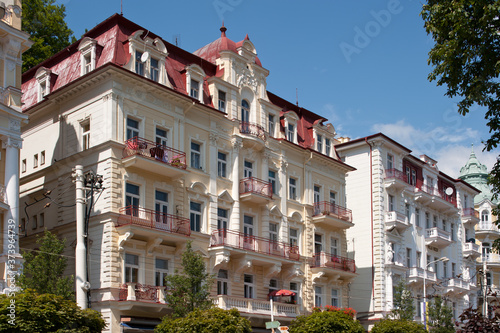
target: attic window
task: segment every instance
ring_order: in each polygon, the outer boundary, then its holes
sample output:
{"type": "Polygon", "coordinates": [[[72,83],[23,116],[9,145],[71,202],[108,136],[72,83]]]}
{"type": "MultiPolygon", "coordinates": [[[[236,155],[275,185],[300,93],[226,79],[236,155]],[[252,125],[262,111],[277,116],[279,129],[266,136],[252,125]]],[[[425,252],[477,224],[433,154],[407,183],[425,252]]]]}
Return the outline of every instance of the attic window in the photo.
{"type": "Polygon", "coordinates": [[[42,101],[46,95],[47,96],[50,92],[50,80],[52,75],[52,71],[51,70],[44,67],[40,67],[37,72],[35,76],[37,81],[38,87],[38,102],[42,101]]]}
{"type": "Polygon", "coordinates": [[[148,37],[149,33],[142,30],[138,30],[129,38],[130,46],[129,50],[131,55],[131,60],[125,67],[141,76],[145,77],[159,83],[170,86],[167,78],[165,66],[166,60],[168,53],[163,41],[159,38],[152,39],[151,37],[148,37]]]}
{"type": "Polygon", "coordinates": [[[186,83],[187,85],[186,90],[192,98],[198,99],[203,104],[203,81],[205,74],[203,70],[200,66],[196,65],[192,65],[186,68],[186,83]]]}
{"type": "Polygon", "coordinates": [[[96,65],[96,49],[97,41],[89,37],[85,37],[80,43],[78,47],[81,55],[81,75],[85,75],[95,69],[96,65]]]}

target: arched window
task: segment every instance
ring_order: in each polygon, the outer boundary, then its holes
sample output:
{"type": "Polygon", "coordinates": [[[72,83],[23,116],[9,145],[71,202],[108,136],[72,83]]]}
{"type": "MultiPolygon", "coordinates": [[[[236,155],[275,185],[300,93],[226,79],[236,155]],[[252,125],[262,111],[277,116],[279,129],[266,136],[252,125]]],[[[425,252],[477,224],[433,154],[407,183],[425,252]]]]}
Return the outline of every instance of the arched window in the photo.
{"type": "Polygon", "coordinates": [[[241,121],[245,123],[248,123],[250,118],[249,119],[250,110],[250,106],[247,100],[242,100],[241,107],[241,121]]]}
{"type": "Polygon", "coordinates": [[[483,210],[481,214],[482,223],[483,222],[488,222],[489,220],[489,214],[488,210],[483,210]]]}

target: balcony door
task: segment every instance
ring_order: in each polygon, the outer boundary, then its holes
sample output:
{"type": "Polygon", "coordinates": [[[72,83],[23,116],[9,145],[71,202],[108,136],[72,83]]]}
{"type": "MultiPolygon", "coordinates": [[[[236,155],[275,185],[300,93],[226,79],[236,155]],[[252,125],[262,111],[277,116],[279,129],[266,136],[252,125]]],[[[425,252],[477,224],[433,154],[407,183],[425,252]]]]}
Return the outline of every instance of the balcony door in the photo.
{"type": "Polygon", "coordinates": [[[243,123],[244,125],[245,123],[247,124],[249,123],[250,113],[250,107],[248,101],[244,100],[242,100],[241,115],[241,120],[243,123]]]}
{"type": "Polygon", "coordinates": [[[315,211],[315,215],[317,215],[321,213],[320,200],[321,194],[321,190],[320,186],[316,185],[314,185],[313,196],[314,207],[315,211]]]}
{"type": "Polygon", "coordinates": [[[320,234],[315,234],[314,239],[315,242],[314,245],[316,265],[319,266],[320,266],[321,260],[321,252],[323,251],[322,244],[322,235],[320,234]]]}
{"type": "Polygon", "coordinates": [[[244,163],[244,178],[249,178],[253,176],[253,163],[249,161],[245,160],[244,163]]]}
{"type": "Polygon", "coordinates": [[[162,191],[156,190],[155,193],[155,206],[156,222],[163,223],[167,224],[168,204],[168,193],[162,191]]]}
{"type": "Polygon", "coordinates": [[[254,230],[253,217],[251,216],[244,215],[244,225],[243,229],[244,233],[244,247],[248,249],[253,249],[254,237],[253,238],[254,232],[254,230]]]}

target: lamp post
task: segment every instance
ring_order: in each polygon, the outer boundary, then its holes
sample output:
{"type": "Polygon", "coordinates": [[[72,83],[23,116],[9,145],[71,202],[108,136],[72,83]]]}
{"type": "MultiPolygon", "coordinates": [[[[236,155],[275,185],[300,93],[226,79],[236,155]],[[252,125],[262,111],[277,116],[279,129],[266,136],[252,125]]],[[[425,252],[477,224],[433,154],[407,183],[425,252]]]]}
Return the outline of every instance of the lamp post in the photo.
{"type": "Polygon", "coordinates": [[[426,305],[427,298],[426,297],[426,275],[427,269],[431,264],[442,261],[443,262],[449,261],[449,258],[446,257],[442,257],[438,259],[430,262],[426,264],[423,274],[423,301],[424,301],[423,305],[423,309],[424,325],[426,330],[427,330],[426,305]]]}

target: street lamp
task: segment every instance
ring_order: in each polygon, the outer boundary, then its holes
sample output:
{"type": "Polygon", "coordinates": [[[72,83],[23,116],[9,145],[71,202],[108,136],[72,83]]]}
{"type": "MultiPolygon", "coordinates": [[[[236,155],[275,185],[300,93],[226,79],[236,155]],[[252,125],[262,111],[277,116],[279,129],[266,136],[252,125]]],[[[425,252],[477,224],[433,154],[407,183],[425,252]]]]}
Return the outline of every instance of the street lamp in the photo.
{"type": "MultiPolygon", "coordinates": [[[[424,325],[426,330],[427,330],[426,311],[426,300],[427,302],[426,293],[426,275],[427,269],[431,264],[442,261],[442,262],[446,262],[450,259],[446,257],[442,257],[438,259],[430,262],[426,264],[423,274],[423,302],[424,300],[423,307],[424,325]]],[[[436,272],[435,272],[436,274],[438,273],[436,272]]]]}

